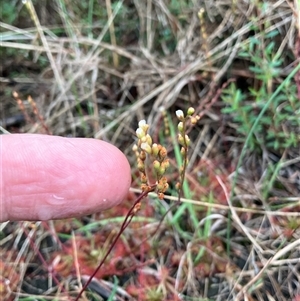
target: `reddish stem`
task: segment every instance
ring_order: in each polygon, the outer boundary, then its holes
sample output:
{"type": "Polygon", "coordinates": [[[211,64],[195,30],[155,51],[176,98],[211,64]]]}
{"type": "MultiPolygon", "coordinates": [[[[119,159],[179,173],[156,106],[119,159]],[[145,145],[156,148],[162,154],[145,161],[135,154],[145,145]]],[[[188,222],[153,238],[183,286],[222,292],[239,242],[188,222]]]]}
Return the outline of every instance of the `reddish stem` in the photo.
{"type": "Polygon", "coordinates": [[[88,280],[84,285],[78,295],[74,301],[79,301],[79,299],[82,295],[93,279],[103,265],[108,256],[109,255],[116,244],[119,238],[122,234],[131,221],[134,216],[136,212],[136,206],[140,203],[142,199],[148,195],[148,193],[154,191],[156,185],[153,185],[150,190],[144,191],[135,201],[133,205],[128,212],[124,220],[118,233],[111,244],[98,266],[88,280]]]}

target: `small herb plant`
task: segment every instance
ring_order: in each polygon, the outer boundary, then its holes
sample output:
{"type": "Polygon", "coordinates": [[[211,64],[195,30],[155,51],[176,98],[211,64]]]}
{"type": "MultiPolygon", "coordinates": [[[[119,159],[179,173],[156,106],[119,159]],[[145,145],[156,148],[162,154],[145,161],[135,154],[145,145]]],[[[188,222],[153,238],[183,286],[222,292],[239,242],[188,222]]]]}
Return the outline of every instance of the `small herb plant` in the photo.
{"type": "MultiPolygon", "coordinates": [[[[161,144],[153,143],[153,139],[148,132],[149,126],[145,120],[141,120],[136,131],[136,135],[138,139],[136,144],[134,144],[133,149],[135,153],[137,161],[137,165],[140,175],[141,188],[142,192],[136,200],[128,212],[123,222],[119,231],[96,269],[85,284],[75,300],[78,301],[87,287],[103,265],[106,259],[112,250],[118,240],[132,219],[139,210],[141,206],[141,201],[151,192],[155,191],[159,199],[163,199],[166,191],[168,190],[169,186],[167,178],[165,174],[169,166],[169,161],[166,147],[162,146],[161,144]],[[153,171],[156,179],[154,183],[149,182],[148,170],[153,171]]],[[[188,148],[190,144],[190,139],[187,133],[188,125],[195,125],[200,118],[198,115],[195,115],[195,108],[190,107],[185,115],[182,110],[176,110],[176,115],[179,121],[178,126],[178,143],[182,146],[181,151],[183,164],[180,168],[180,177],[176,185],[178,192],[178,202],[180,202],[181,190],[184,181],[188,160],[188,148]]]]}
{"type": "MultiPolygon", "coordinates": [[[[279,50],[276,51],[273,39],[278,34],[277,31],[272,31],[261,38],[263,42],[259,39],[255,37],[250,38],[250,42],[245,46],[239,54],[240,58],[247,59],[250,63],[249,71],[252,71],[256,81],[256,86],[244,91],[238,88],[236,83],[232,83],[229,87],[223,91],[222,98],[226,105],[222,112],[233,117],[233,121],[237,124],[236,130],[245,139],[250,131],[259,113],[274,93],[274,83],[276,83],[282,63],[281,54],[279,50]]],[[[260,147],[266,147],[275,151],[297,146],[300,142],[300,137],[294,134],[297,131],[291,131],[300,127],[300,116],[291,113],[300,111],[300,104],[297,100],[297,89],[296,85],[289,81],[285,85],[278,95],[274,98],[266,113],[261,119],[250,139],[248,146],[251,151],[256,150],[260,147]]]]}

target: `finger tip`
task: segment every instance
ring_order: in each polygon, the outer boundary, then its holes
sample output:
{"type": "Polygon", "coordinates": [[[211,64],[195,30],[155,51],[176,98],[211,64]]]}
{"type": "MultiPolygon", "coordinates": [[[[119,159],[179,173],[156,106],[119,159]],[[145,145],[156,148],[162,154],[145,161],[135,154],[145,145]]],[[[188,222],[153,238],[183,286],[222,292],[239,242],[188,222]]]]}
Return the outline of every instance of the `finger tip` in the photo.
{"type": "Polygon", "coordinates": [[[108,181],[107,185],[108,189],[107,196],[106,200],[110,200],[110,205],[114,206],[119,204],[125,198],[128,193],[131,183],[131,171],[130,166],[128,160],[124,154],[119,149],[112,145],[103,141],[99,141],[102,145],[101,150],[106,152],[105,156],[99,153],[100,158],[99,160],[101,166],[103,172],[103,166],[105,166],[107,177],[105,177],[108,181]]]}
{"type": "Polygon", "coordinates": [[[111,208],[121,203],[126,196],[129,190],[131,182],[131,172],[129,163],[126,157],[118,148],[111,144],[104,141],[83,138],[81,139],[72,140],[72,144],[75,146],[74,151],[79,157],[84,156],[84,160],[77,161],[79,171],[76,175],[74,180],[70,181],[71,186],[75,187],[75,189],[70,188],[67,194],[65,205],[70,201],[70,206],[65,206],[66,212],[62,213],[64,217],[72,215],[79,216],[97,212],[111,208]],[[74,209],[70,208],[71,205],[74,209]]]}
{"type": "Polygon", "coordinates": [[[7,166],[4,178],[6,186],[4,198],[6,202],[0,203],[0,220],[44,220],[80,216],[111,208],[119,204],[127,195],[131,182],[131,174],[129,162],[124,154],[116,147],[106,142],[93,139],[79,138],[65,138],[52,136],[32,135],[13,135],[7,138],[5,145],[14,147],[7,147],[3,149],[12,149],[18,156],[8,155],[5,161],[7,166]]]}

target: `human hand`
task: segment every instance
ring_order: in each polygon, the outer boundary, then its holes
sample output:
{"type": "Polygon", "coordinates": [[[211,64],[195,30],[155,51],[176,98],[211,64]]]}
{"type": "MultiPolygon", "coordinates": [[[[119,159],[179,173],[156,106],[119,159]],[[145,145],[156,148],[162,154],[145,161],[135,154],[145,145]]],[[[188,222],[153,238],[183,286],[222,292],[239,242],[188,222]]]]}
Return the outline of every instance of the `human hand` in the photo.
{"type": "Polygon", "coordinates": [[[131,184],[130,166],[124,154],[114,146],[100,140],[81,138],[65,138],[61,137],[29,134],[0,135],[0,222],[8,220],[45,220],[72,217],[89,214],[110,208],[120,203],[127,193],[131,184]]]}

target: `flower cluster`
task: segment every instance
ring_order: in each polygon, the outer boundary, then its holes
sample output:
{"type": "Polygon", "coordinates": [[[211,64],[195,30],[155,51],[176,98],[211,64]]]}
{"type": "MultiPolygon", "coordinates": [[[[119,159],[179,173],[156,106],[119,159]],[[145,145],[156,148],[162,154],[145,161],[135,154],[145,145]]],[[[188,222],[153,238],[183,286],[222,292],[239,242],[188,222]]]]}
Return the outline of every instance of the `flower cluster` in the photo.
{"type": "Polygon", "coordinates": [[[155,190],[157,193],[159,198],[163,199],[165,193],[169,186],[167,182],[167,178],[164,176],[169,165],[169,161],[167,157],[167,152],[166,148],[159,144],[153,143],[151,136],[148,133],[149,126],[144,119],[139,122],[139,126],[136,132],[138,138],[138,142],[133,147],[133,151],[135,152],[137,159],[137,166],[140,174],[141,186],[142,191],[149,192],[155,190]],[[156,183],[154,185],[149,183],[145,162],[149,157],[151,160],[156,179],[156,183]]]}
{"type": "Polygon", "coordinates": [[[185,172],[188,162],[188,155],[187,157],[188,148],[190,145],[190,139],[187,133],[187,123],[189,120],[191,124],[194,125],[198,122],[200,118],[198,114],[194,116],[195,110],[193,107],[189,107],[185,116],[182,110],[178,110],[176,111],[176,115],[179,120],[178,127],[178,134],[177,138],[178,142],[181,146],[181,154],[183,158],[183,164],[180,169],[180,180],[177,182],[176,187],[180,194],[184,180],[185,172]]]}

